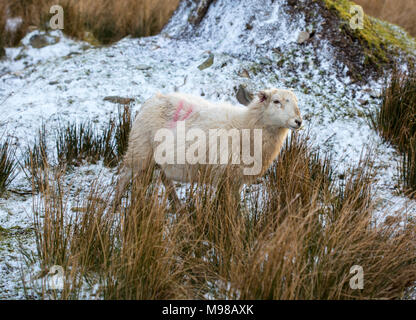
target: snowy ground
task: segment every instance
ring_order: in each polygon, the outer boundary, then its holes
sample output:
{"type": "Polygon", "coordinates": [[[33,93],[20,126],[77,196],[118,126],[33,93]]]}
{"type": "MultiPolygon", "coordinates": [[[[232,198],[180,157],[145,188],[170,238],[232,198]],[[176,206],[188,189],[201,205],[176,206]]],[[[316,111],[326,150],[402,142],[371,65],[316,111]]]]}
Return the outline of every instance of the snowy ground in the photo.
{"type": "MultiPolygon", "coordinates": [[[[6,48],[7,57],[0,62],[0,133],[12,137],[21,151],[34,140],[36,132],[43,122],[49,133],[61,123],[90,119],[103,126],[111,114],[117,112],[117,105],[102,99],[107,96],[129,97],[137,100],[133,112],[139,109],[141,103],[158,91],[163,92],[180,91],[203,96],[210,100],[236,103],[235,90],[242,83],[251,91],[269,87],[290,87],[297,94],[306,129],[311,132],[314,146],[331,152],[340,171],[358,161],[363,150],[370,147],[375,155],[380,199],[393,210],[412,207],[413,202],[395,192],[398,156],[392,148],[385,144],[371,128],[365,114],[377,107],[381,82],[370,82],[364,87],[353,83],[347,75],[348,68],[344,68],[344,77],[336,77],[335,64],[330,45],[323,39],[319,49],[309,44],[298,45],[297,40],[299,32],[310,29],[302,16],[288,17],[281,6],[281,1],[276,1],[272,11],[260,1],[215,1],[195,34],[189,31],[187,20],[191,8],[183,5],[160,36],[138,39],[126,38],[111,46],[98,48],[82,42],[70,40],[57,31],[46,34],[50,45],[40,49],[31,48],[29,39],[36,34],[44,34],[37,31],[28,34],[18,48],[6,48]],[[210,55],[214,55],[214,64],[205,70],[197,69],[210,55]],[[247,71],[249,79],[241,73],[247,71]],[[360,99],[369,102],[364,106],[360,99]],[[254,17],[245,12],[254,12],[254,17]]],[[[20,280],[22,256],[17,248],[19,239],[28,251],[36,249],[31,230],[32,222],[32,197],[10,194],[7,199],[0,199],[0,226],[13,232],[4,239],[0,239],[0,298],[23,298],[20,280]]],[[[112,173],[98,165],[85,167],[71,177],[81,186],[86,186],[100,171],[110,178],[112,173]]],[[[21,172],[11,188],[28,190],[30,186],[21,172]]],[[[319,18],[317,18],[317,32],[319,37],[319,18]]],[[[48,135],[49,144],[53,137],[48,135]]]]}

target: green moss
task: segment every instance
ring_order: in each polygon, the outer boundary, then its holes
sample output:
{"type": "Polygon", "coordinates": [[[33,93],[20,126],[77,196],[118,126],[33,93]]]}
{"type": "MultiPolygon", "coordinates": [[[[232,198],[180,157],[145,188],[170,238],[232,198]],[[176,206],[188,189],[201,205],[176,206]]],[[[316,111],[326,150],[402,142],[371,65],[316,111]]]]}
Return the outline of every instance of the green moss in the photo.
{"type": "Polygon", "coordinates": [[[249,68],[249,72],[256,76],[257,75],[260,73],[261,73],[262,69],[260,65],[256,63],[253,63],[249,68]]]}
{"type": "Polygon", "coordinates": [[[359,40],[365,50],[365,63],[374,63],[376,64],[390,62],[389,56],[396,54],[400,51],[413,54],[416,49],[416,43],[414,38],[407,34],[404,30],[397,26],[381,20],[365,15],[364,20],[364,29],[355,29],[355,30],[350,27],[349,23],[355,14],[350,12],[351,6],[356,4],[355,3],[347,0],[323,0],[328,8],[331,10],[335,10],[337,14],[345,23],[341,25],[341,29],[345,32],[359,40]]]}

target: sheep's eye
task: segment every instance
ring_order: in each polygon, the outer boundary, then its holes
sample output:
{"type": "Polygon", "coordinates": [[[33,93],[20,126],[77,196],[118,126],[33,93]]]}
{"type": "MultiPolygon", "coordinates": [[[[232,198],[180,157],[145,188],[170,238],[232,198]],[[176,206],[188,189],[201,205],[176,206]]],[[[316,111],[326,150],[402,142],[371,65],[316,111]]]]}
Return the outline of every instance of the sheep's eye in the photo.
{"type": "Polygon", "coordinates": [[[274,100],[273,103],[276,104],[280,104],[280,101],[278,100],[274,100]]]}

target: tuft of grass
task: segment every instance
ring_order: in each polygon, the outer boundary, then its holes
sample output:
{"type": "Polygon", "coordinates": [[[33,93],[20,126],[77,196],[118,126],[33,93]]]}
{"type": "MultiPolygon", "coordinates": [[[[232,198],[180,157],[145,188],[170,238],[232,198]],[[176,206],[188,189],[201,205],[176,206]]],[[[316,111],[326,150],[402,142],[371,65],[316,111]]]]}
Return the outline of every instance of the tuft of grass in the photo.
{"type": "Polygon", "coordinates": [[[17,162],[15,157],[16,149],[11,143],[12,142],[8,139],[0,142],[0,196],[2,196],[7,189],[11,182],[13,181],[17,174],[16,170],[17,166],[17,162]]]}
{"type": "Polygon", "coordinates": [[[235,299],[400,299],[416,280],[416,251],[415,224],[402,219],[400,211],[389,223],[374,223],[373,218],[376,200],[371,189],[372,175],[371,161],[368,157],[345,172],[343,184],[334,179],[331,159],[312,150],[306,136],[293,135],[286,144],[280,158],[257,185],[249,187],[241,202],[233,194],[232,170],[225,172],[217,187],[210,186],[212,175],[201,177],[187,187],[184,207],[176,213],[169,204],[167,195],[161,185],[161,177],[152,165],[146,173],[134,178],[126,200],[116,212],[112,204],[113,186],[105,186],[98,180],[91,186],[89,195],[79,199],[75,205],[79,210],[74,211],[59,176],[49,182],[34,204],[38,253],[45,271],[56,263],[64,267],[66,278],[64,290],[50,292],[44,283],[35,293],[40,298],[76,299],[95,288],[96,299],[193,299],[210,298],[235,299]],[[350,287],[350,268],[355,265],[362,266],[364,273],[364,288],[356,290],[350,287]]]}
{"type": "Polygon", "coordinates": [[[46,128],[44,123],[39,130],[36,138],[32,146],[27,147],[25,156],[24,161],[24,167],[27,168],[34,166],[34,167],[43,169],[45,164],[48,163],[48,154],[46,142],[46,128]]]}
{"type": "Polygon", "coordinates": [[[44,187],[34,205],[35,230],[38,256],[42,261],[41,270],[45,270],[44,276],[53,265],[62,266],[65,271],[66,279],[63,291],[49,291],[48,281],[42,281],[41,286],[36,288],[36,281],[30,286],[31,294],[40,298],[65,299],[80,299],[86,286],[90,291],[89,283],[96,285],[97,298],[110,299],[166,299],[191,296],[187,291],[185,268],[179,260],[188,258],[179,249],[178,232],[183,230],[180,222],[176,221],[175,225],[170,226],[166,225],[167,199],[158,197],[153,191],[160,186],[160,179],[153,174],[153,168],[133,184],[131,193],[121,212],[113,211],[111,205],[111,190],[102,186],[98,179],[91,187],[87,197],[74,204],[70,205],[62,182],[63,176],[57,176],[48,183],[42,183],[44,187]]]}
{"type": "Polygon", "coordinates": [[[6,5],[4,2],[0,2],[0,12],[2,12],[2,14],[0,14],[0,59],[5,55],[5,51],[4,46],[6,45],[5,40],[6,34],[5,36],[6,30],[5,31],[6,21],[6,17],[4,13],[5,11],[6,5]]]}
{"type": "Polygon", "coordinates": [[[128,147],[128,143],[130,132],[132,128],[133,123],[133,119],[130,108],[128,106],[124,106],[123,113],[119,108],[118,114],[117,125],[115,135],[115,142],[118,161],[120,161],[126,152],[128,147]]]}
{"type": "Polygon", "coordinates": [[[36,190],[40,189],[39,185],[41,182],[41,178],[42,174],[47,166],[49,166],[49,159],[48,151],[46,143],[46,128],[44,123],[39,130],[34,142],[33,145],[26,148],[26,152],[24,156],[22,169],[25,174],[27,178],[32,184],[32,189],[36,190]]]}
{"type": "Polygon", "coordinates": [[[91,122],[85,122],[87,123],[75,124],[68,124],[64,127],[60,127],[57,132],[56,143],[56,149],[58,161],[60,165],[77,166],[81,165],[83,160],[85,160],[91,163],[95,163],[99,160],[101,153],[101,145],[94,128],[91,122]]]}
{"type": "Polygon", "coordinates": [[[401,160],[401,179],[405,188],[405,191],[410,195],[414,196],[416,189],[416,144],[415,137],[413,137],[410,142],[407,151],[403,153],[401,160]]]}
{"type": "Polygon", "coordinates": [[[383,98],[381,107],[376,113],[372,121],[375,128],[384,139],[398,148],[404,155],[402,159],[402,180],[406,189],[416,190],[416,152],[415,154],[416,142],[416,72],[412,70],[410,73],[403,73],[397,70],[392,73],[390,82],[386,85],[382,95],[383,98]]]}
{"type": "Polygon", "coordinates": [[[90,120],[79,124],[69,123],[49,132],[51,136],[55,137],[55,156],[47,147],[46,140],[47,132],[44,124],[40,128],[33,144],[27,147],[23,159],[22,169],[28,179],[32,185],[32,189],[37,191],[44,190],[45,186],[39,185],[46,182],[45,174],[49,171],[59,174],[63,173],[65,170],[82,165],[86,162],[94,164],[101,160],[106,167],[114,167],[118,165],[127,149],[128,138],[132,125],[132,118],[129,106],[124,106],[123,108],[119,108],[116,116],[112,116],[103,130],[98,130],[90,120]]]}
{"type": "Polygon", "coordinates": [[[407,150],[410,140],[416,133],[416,72],[412,71],[408,74],[396,70],[392,74],[390,82],[385,87],[382,94],[382,104],[376,115],[375,122],[377,129],[384,139],[390,142],[398,147],[401,152],[407,150]]]}
{"type": "Polygon", "coordinates": [[[101,160],[106,167],[114,167],[118,165],[127,149],[128,138],[132,125],[132,118],[129,106],[124,106],[123,108],[119,108],[116,116],[112,116],[103,130],[98,130],[90,120],[79,124],[69,123],[54,130],[50,129],[48,133],[55,138],[55,154],[48,149],[46,142],[47,132],[44,123],[40,128],[35,139],[34,143],[26,148],[21,166],[24,173],[32,185],[32,189],[36,191],[44,190],[45,186],[39,185],[47,180],[45,176],[49,170],[55,174],[62,174],[65,170],[82,165],[86,162],[94,164],[101,160]]]}
{"type": "Polygon", "coordinates": [[[73,124],[69,123],[65,126],[59,128],[56,134],[56,148],[58,163],[62,166],[79,166],[85,161],[95,164],[98,160],[103,160],[104,164],[109,167],[114,167],[119,163],[127,149],[128,138],[132,125],[131,109],[126,105],[123,109],[118,108],[118,113],[115,118],[111,117],[103,131],[98,131],[90,120],[80,124],[73,124]]]}
{"type": "Polygon", "coordinates": [[[116,117],[110,119],[103,133],[100,141],[103,159],[105,165],[109,167],[114,167],[121,161],[123,156],[127,150],[128,144],[129,135],[132,127],[133,121],[130,108],[129,106],[123,106],[123,109],[119,108],[118,113],[116,117]]]}

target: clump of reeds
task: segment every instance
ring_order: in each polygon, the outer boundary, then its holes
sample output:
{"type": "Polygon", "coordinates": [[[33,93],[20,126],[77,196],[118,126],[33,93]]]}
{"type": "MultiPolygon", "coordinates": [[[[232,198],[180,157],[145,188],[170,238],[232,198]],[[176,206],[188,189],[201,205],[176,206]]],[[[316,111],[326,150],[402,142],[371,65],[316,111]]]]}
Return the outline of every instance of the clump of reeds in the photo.
{"type": "Polygon", "coordinates": [[[11,142],[10,139],[3,139],[0,143],[0,196],[2,196],[16,176],[17,174],[17,161],[15,156],[16,152],[16,149],[11,142]]]}
{"type": "MultiPolygon", "coordinates": [[[[258,184],[249,188],[240,202],[233,194],[232,175],[225,174],[217,187],[210,186],[210,176],[205,176],[187,187],[184,207],[177,212],[173,210],[161,185],[161,179],[154,167],[150,166],[148,172],[134,179],[126,200],[116,211],[112,205],[113,189],[97,181],[92,187],[89,195],[74,205],[70,203],[65,190],[59,182],[60,177],[46,185],[34,207],[39,256],[45,268],[57,263],[67,271],[68,281],[63,291],[54,291],[58,299],[80,298],[85,290],[82,283],[97,284],[97,297],[105,299],[180,299],[185,298],[278,299],[400,299],[416,280],[416,250],[415,225],[401,216],[399,212],[386,223],[373,221],[376,199],[370,187],[373,176],[371,161],[367,158],[344,173],[342,184],[334,176],[330,158],[313,151],[304,136],[292,136],[284,148],[281,157],[258,184]],[[350,286],[351,266],[361,266],[364,273],[364,286],[361,290],[350,286]]],[[[48,291],[44,288],[37,293],[46,298],[48,291]]]]}
{"type": "Polygon", "coordinates": [[[415,154],[416,142],[416,73],[412,71],[405,73],[396,70],[394,71],[388,84],[386,84],[382,97],[383,98],[381,107],[376,113],[373,120],[373,124],[376,129],[383,138],[395,146],[403,155],[401,169],[401,177],[405,188],[411,190],[416,190],[416,152],[415,154]]]}
{"type": "Polygon", "coordinates": [[[49,164],[49,159],[48,150],[46,142],[46,128],[44,123],[39,130],[33,144],[26,148],[23,160],[23,164],[22,168],[27,178],[30,182],[33,190],[39,190],[39,185],[41,182],[41,177],[45,169],[49,164]]]}
{"type": "Polygon", "coordinates": [[[167,22],[180,1],[178,0],[161,1],[139,0],[102,1],[90,0],[43,0],[39,1],[27,0],[18,0],[9,2],[1,1],[0,6],[1,10],[0,23],[0,34],[6,46],[15,46],[27,32],[29,26],[35,26],[42,30],[49,28],[49,22],[53,15],[49,13],[52,5],[59,5],[63,8],[64,16],[64,27],[63,32],[72,37],[84,40],[91,40],[87,33],[92,34],[95,39],[104,44],[115,42],[128,35],[136,37],[153,35],[159,32],[167,22]],[[16,17],[22,18],[22,23],[13,31],[6,30],[4,20],[16,17]]]}

